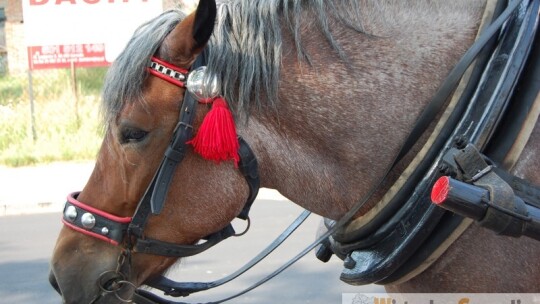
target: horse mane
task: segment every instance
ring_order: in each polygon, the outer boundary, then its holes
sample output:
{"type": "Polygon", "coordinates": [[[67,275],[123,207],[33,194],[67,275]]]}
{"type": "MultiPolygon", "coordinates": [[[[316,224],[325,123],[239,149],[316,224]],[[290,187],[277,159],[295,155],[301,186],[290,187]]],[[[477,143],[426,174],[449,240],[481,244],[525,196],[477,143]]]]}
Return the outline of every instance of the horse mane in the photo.
{"type": "MultiPolygon", "coordinates": [[[[217,76],[224,96],[236,112],[241,111],[247,114],[253,104],[260,109],[263,102],[274,109],[278,102],[278,88],[282,54],[282,28],[288,29],[294,39],[298,60],[310,63],[309,55],[302,45],[301,35],[302,15],[307,11],[318,17],[316,23],[328,42],[341,58],[346,57],[340,46],[332,34],[328,21],[331,17],[356,30],[362,31],[359,18],[360,10],[358,2],[353,0],[326,1],[322,0],[235,0],[231,1],[218,1],[218,11],[216,28],[209,44],[208,70],[217,76]]],[[[167,35],[186,15],[179,10],[173,9],[164,13],[142,25],[137,29],[125,48],[111,66],[106,76],[102,95],[103,103],[102,111],[106,122],[110,123],[129,100],[142,100],[143,83],[147,76],[146,68],[150,57],[155,53],[167,35]]]]}
{"type": "MultiPolygon", "coordinates": [[[[385,14],[372,16],[363,12],[364,5],[369,6],[380,12],[388,11],[388,3],[376,0],[370,1],[342,0],[218,0],[217,23],[209,44],[208,71],[217,76],[222,95],[226,98],[236,114],[244,114],[248,118],[252,106],[259,110],[263,107],[276,110],[279,102],[278,90],[282,56],[284,31],[287,31],[292,38],[298,61],[311,64],[310,54],[303,47],[302,38],[313,29],[319,30],[326,39],[328,44],[343,61],[348,65],[347,56],[338,42],[333,28],[338,24],[372,37],[377,37],[370,25],[375,18],[380,18],[385,14]],[[369,29],[365,30],[363,24],[369,25],[369,29]]],[[[106,122],[112,121],[123,107],[125,102],[136,100],[143,101],[142,96],[143,83],[148,75],[146,69],[149,59],[156,51],[170,32],[186,15],[179,10],[175,9],[165,12],[137,29],[125,48],[109,69],[105,81],[103,92],[103,110],[106,122]]],[[[445,1],[391,2],[398,14],[408,14],[404,8],[413,6],[424,7],[440,7],[445,1]]],[[[467,1],[456,1],[455,7],[469,7],[477,4],[467,1]]],[[[447,14],[448,10],[439,9],[437,14],[447,14]]],[[[381,22],[391,24],[391,17],[381,22]]],[[[409,16],[407,20],[414,22],[409,16]]]]}
{"type": "Polygon", "coordinates": [[[329,20],[337,20],[343,24],[359,32],[363,32],[360,20],[360,9],[358,1],[350,0],[329,1],[321,0],[304,1],[300,0],[238,0],[234,1],[221,1],[218,10],[217,24],[209,46],[210,50],[208,69],[217,76],[224,96],[235,110],[248,114],[252,104],[260,110],[262,102],[274,109],[278,103],[278,88],[282,54],[282,29],[288,30],[293,38],[299,62],[311,63],[309,53],[303,48],[301,34],[302,19],[306,16],[305,12],[311,12],[311,16],[316,16],[316,20],[311,20],[325,36],[331,48],[335,50],[342,59],[346,60],[346,56],[341,47],[331,32],[329,20]],[[227,62],[226,68],[222,65],[227,62]]]}

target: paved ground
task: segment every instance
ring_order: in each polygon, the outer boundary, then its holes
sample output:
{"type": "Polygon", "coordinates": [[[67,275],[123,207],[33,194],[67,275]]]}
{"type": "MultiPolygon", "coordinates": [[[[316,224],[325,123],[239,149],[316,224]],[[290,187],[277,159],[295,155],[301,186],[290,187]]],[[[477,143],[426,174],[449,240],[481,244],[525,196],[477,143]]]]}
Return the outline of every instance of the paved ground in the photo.
{"type": "Polygon", "coordinates": [[[61,211],[67,194],[71,192],[81,190],[85,184],[93,168],[93,162],[62,162],[36,166],[16,168],[0,167],[0,184],[2,188],[0,192],[0,216],[7,215],[30,214],[45,212],[61,211]]]}

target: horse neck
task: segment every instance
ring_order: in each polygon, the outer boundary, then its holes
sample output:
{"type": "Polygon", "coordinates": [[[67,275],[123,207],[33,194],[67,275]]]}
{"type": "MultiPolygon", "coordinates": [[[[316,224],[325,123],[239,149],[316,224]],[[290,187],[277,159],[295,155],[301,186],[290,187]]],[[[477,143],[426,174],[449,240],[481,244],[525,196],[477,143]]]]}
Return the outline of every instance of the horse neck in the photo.
{"type": "MultiPolygon", "coordinates": [[[[332,31],[347,56],[347,62],[332,49],[316,26],[306,22],[303,26],[302,44],[310,55],[311,64],[300,62],[295,52],[283,51],[278,109],[252,115],[248,123],[239,127],[239,132],[253,145],[260,162],[262,186],[277,190],[292,201],[318,214],[335,219],[339,218],[374,185],[394,158],[417,118],[444,78],[470,45],[475,37],[484,2],[467,5],[459,1],[440,1],[438,10],[422,4],[406,11],[403,7],[373,14],[366,8],[365,15],[390,14],[392,18],[392,24],[376,21],[374,17],[369,18],[370,24],[364,24],[366,30],[377,37],[362,34],[333,22],[332,31]],[[415,13],[415,19],[406,15],[415,13]]],[[[283,37],[283,50],[294,49],[294,38],[284,30],[283,37]]]]}

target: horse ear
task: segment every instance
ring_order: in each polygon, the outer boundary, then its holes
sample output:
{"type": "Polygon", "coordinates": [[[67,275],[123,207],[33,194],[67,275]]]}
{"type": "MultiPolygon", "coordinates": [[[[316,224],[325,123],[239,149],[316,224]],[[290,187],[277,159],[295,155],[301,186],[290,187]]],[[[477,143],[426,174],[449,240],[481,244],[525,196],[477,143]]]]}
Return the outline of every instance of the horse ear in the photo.
{"type": "Polygon", "coordinates": [[[215,0],[201,0],[198,5],[197,9],[195,13],[195,18],[193,26],[193,37],[197,44],[197,47],[204,47],[208,41],[213,31],[217,12],[215,0]]]}
{"type": "Polygon", "coordinates": [[[217,10],[215,0],[200,0],[196,11],[188,16],[177,25],[166,38],[163,44],[165,45],[164,49],[167,53],[172,61],[180,66],[189,65],[202,50],[206,45],[211,36],[214,28],[217,10]]]}

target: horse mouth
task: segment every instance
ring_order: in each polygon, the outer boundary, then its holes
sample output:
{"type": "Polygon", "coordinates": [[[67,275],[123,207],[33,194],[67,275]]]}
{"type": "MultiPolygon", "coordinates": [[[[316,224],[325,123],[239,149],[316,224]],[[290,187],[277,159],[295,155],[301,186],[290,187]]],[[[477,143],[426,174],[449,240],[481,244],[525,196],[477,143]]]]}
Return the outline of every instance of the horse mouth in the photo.
{"type": "Polygon", "coordinates": [[[55,276],[53,272],[52,273],[52,269],[49,274],[49,282],[54,289],[56,290],[59,295],[63,295],[62,294],[55,276]]]}

